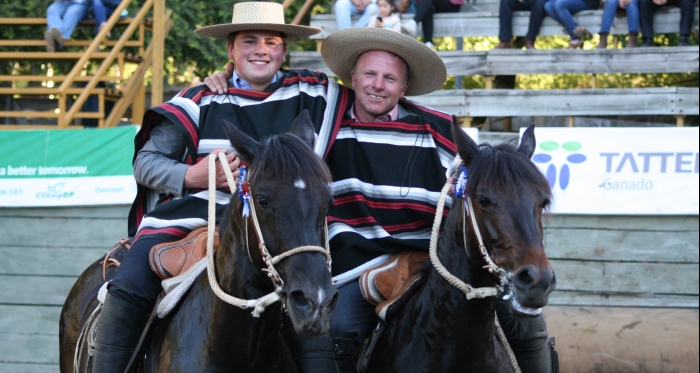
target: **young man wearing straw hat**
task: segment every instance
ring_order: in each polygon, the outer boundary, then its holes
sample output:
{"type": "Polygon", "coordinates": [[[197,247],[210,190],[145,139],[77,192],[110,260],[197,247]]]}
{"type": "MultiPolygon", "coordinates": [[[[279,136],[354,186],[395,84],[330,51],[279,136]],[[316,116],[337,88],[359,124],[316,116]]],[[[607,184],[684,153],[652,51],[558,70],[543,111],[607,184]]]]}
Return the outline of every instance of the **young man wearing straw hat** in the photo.
{"type": "MultiPolygon", "coordinates": [[[[230,86],[221,94],[210,92],[205,86],[186,89],[169,101],[147,111],[140,131],[135,140],[134,174],[138,184],[138,193],[129,215],[129,237],[135,237],[116,274],[109,284],[97,331],[93,364],[93,373],[124,372],[162,288],[161,281],[150,268],[148,254],[154,245],[179,240],[198,227],[206,225],[207,213],[207,175],[206,155],[213,152],[226,151],[230,169],[236,172],[239,162],[220,124],[222,118],[226,118],[251,137],[256,138],[289,131],[291,119],[306,109],[319,132],[326,109],[326,76],[305,71],[281,71],[280,67],[285,59],[288,37],[304,37],[319,33],[320,29],[285,24],[282,6],[276,3],[249,2],[234,4],[232,23],[209,26],[194,30],[199,35],[228,40],[228,55],[236,65],[230,86]]],[[[217,192],[217,221],[221,218],[229,198],[223,171],[217,163],[217,187],[224,188],[217,192]]],[[[322,371],[335,371],[335,366],[331,355],[329,368],[322,371]]],[[[294,347],[303,354],[303,345],[294,347]]]]}
{"type": "MultiPolygon", "coordinates": [[[[356,372],[353,354],[376,323],[374,307],[362,298],[358,282],[359,268],[372,261],[379,262],[390,254],[409,249],[427,251],[438,196],[446,180],[445,172],[456,153],[451,137],[451,116],[404,99],[404,95],[413,96],[427,94],[440,88],[447,77],[443,61],[430,48],[410,37],[386,29],[354,28],[334,32],[324,41],[321,53],[326,65],[354,91],[330,81],[328,87],[328,104],[344,101],[339,111],[343,117],[322,128],[316,148],[329,165],[334,178],[335,201],[328,217],[334,279],[340,293],[338,306],[332,318],[336,360],[341,372],[356,372]]],[[[552,371],[546,328],[541,318],[510,321],[512,342],[524,372],[548,373],[552,371]]],[[[204,80],[214,90],[224,89],[225,73],[218,73],[204,80]]]]}

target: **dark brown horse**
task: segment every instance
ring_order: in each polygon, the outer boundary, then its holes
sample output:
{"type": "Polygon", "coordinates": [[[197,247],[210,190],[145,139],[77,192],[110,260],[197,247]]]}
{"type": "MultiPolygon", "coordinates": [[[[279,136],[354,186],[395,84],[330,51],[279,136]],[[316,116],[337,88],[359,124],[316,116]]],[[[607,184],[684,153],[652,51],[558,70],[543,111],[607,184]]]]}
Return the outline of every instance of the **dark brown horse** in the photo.
{"type": "MultiPolygon", "coordinates": [[[[455,198],[437,248],[437,256],[451,274],[475,288],[502,286],[511,312],[517,316],[530,316],[538,314],[540,308],[547,304],[549,295],[555,286],[555,277],[544,250],[541,218],[551,201],[551,191],[546,179],[530,160],[536,145],[533,125],[526,131],[517,150],[508,144],[493,147],[486,145],[479,146],[455,124],[453,131],[459,153],[470,174],[466,189],[471,197],[476,221],[487,251],[494,263],[504,271],[504,283],[500,282],[495,275],[485,270],[486,260],[480,251],[477,238],[470,224],[464,199],[455,198]]],[[[377,343],[367,367],[367,372],[399,372],[403,373],[424,372],[512,372],[513,369],[504,349],[494,337],[497,296],[467,300],[463,291],[447,282],[433,265],[424,272],[424,282],[390,322],[377,343]]]]}
{"type": "MultiPolygon", "coordinates": [[[[292,255],[275,264],[275,268],[284,284],[281,293],[282,301],[270,306],[257,318],[252,317],[250,309],[244,310],[224,302],[212,292],[206,273],[200,275],[176,308],[165,318],[157,321],[145,345],[145,359],[141,361],[141,368],[147,372],[297,372],[290,350],[280,334],[284,306],[298,335],[320,335],[329,331],[330,316],[337,302],[337,291],[332,287],[329,269],[323,253],[310,251],[292,255]]],[[[302,246],[325,246],[325,215],[332,198],[329,186],[330,174],[324,163],[309,147],[314,137],[313,128],[307,117],[301,117],[292,126],[292,133],[271,137],[258,143],[226,121],[225,130],[242,161],[250,163],[248,176],[251,198],[259,223],[261,234],[272,257],[302,246]]],[[[252,223],[242,215],[242,202],[233,195],[222,225],[222,239],[214,258],[218,284],[227,294],[244,299],[257,299],[276,290],[266,272],[259,246],[259,240],[252,223]]],[[[60,321],[61,372],[72,372],[75,347],[79,332],[96,305],[95,296],[103,281],[99,260],[85,271],[72,290],[64,306],[60,321]]]]}

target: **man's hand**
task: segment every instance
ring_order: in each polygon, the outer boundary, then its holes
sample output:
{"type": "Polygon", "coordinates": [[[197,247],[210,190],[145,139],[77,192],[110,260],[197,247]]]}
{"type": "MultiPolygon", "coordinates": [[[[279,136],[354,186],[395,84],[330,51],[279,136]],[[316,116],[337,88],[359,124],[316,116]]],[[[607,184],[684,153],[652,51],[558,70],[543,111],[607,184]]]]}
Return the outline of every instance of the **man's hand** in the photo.
{"type": "Polygon", "coordinates": [[[626,9],[626,6],[633,1],[631,0],[619,0],[619,7],[623,9],[626,9]]]}
{"type": "MultiPolygon", "coordinates": [[[[454,177],[450,177],[448,178],[447,179],[447,183],[454,185],[454,184],[456,180],[454,177]]],[[[453,198],[455,197],[454,192],[454,187],[453,187],[449,189],[448,194],[449,196],[453,198]]]]}
{"type": "MultiPolygon", "coordinates": [[[[207,85],[211,91],[220,94],[224,94],[228,88],[227,79],[233,75],[234,65],[231,61],[226,65],[226,70],[224,71],[217,72],[210,76],[205,78],[203,84],[207,85]]],[[[198,83],[199,86],[202,83],[198,83]]]]}
{"type": "MultiPolygon", "coordinates": [[[[208,188],[208,156],[199,162],[189,167],[185,173],[184,188],[197,188],[204,189],[208,188]]],[[[231,152],[226,155],[228,166],[233,173],[234,179],[237,179],[240,173],[238,169],[240,163],[240,159],[235,152],[231,152]]],[[[216,166],[216,188],[226,188],[228,185],[226,177],[221,163],[217,159],[216,166]]],[[[220,152],[227,152],[226,150],[220,149],[214,149],[211,154],[217,154],[220,152]]]]}
{"type": "Polygon", "coordinates": [[[653,3],[657,5],[665,5],[667,2],[667,0],[653,0],[653,3]]]}

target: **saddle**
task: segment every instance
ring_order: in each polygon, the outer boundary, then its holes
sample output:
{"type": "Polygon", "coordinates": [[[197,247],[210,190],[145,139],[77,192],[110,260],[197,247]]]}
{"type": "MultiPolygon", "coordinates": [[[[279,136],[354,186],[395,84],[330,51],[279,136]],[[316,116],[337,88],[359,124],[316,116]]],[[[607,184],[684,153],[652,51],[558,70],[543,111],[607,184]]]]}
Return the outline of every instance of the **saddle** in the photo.
{"type": "MultiPolygon", "coordinates": [[[[149,253],[149,262],[152,270],[163,280],[177,276],[185,272],[206,256],[207,236],[207,226],[195,229],[184,238],[178,241],[165,243],[154,246],[149,253]]],[[[215,232],[214,241],[214,251],[219,246],[219,232],[217,227],[215,232]]]]}
{"type": "Polygon", "coordinates": [[[405,251],[393,255],[387,262],[375,268],[366,270],[360,277],[360,286],[364,297],[372,304],[376,305],[375,312],[384,323],[391,319],[415,291],[422,282],[423,269],[429,257],[429,253],[418,251],[405,251]]]}

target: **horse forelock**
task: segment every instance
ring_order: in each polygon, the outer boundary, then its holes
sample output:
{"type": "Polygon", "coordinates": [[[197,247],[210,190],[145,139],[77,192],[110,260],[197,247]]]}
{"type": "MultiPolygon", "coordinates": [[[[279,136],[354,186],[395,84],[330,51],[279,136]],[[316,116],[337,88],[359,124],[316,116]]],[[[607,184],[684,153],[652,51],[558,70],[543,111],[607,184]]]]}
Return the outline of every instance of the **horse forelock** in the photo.
{"type": "Polygon", "coordinates": [[[531,186],[543,192],[551,201],[552,192],[548,182],[542,173],[529,159],[510,144],[505,143],[495,146],[488,144],[481,144],[479,153],[472,161],[469,168],[469,181],[467,187],[470,195],[474,196],[477,187],[482,186],[489,190],[495,191],[499,194],[507,196],[513,200],[517,199],[518,194],[522,192],[525,185],[531,186]]]}
{"type": "Polygon", "coordinates": [[[308,186],[320,180],[326,185],[332,181],[330,171],[323,161],[315,154],[311,148],[296,136],[289,134],[282,134],[264,139],[260,143],[256,157],[250,168],[249,183],[254,186],[259,181],[273,177],[279,182],[292,184],[298,180],[303,180],[308,186]]]}

